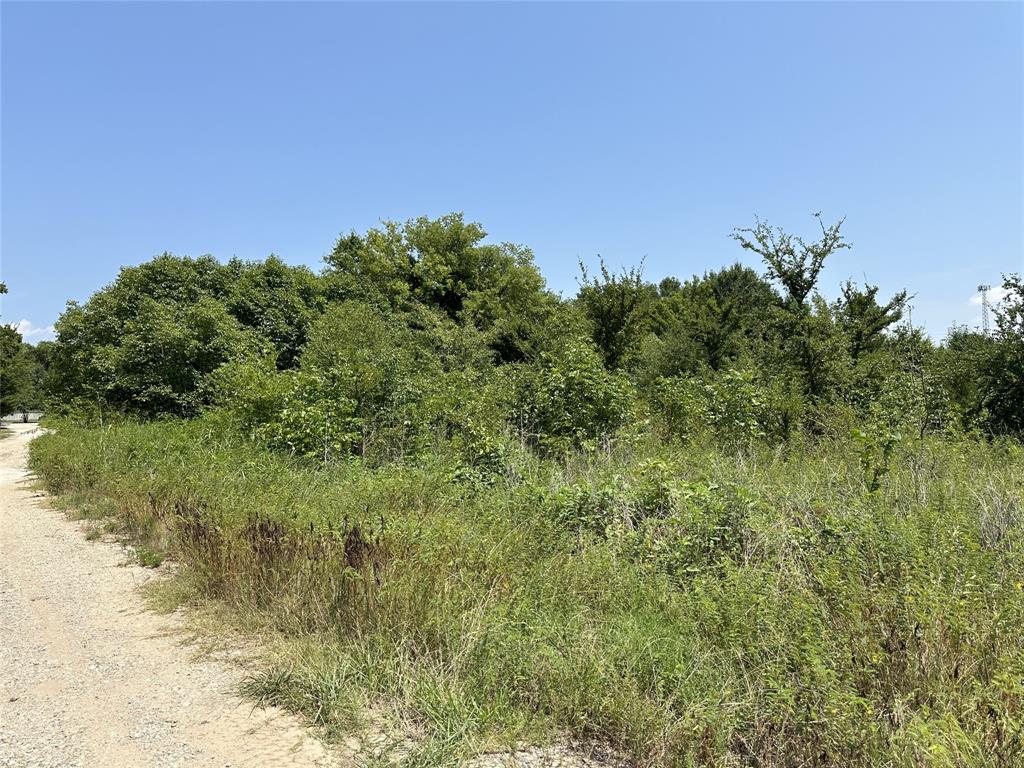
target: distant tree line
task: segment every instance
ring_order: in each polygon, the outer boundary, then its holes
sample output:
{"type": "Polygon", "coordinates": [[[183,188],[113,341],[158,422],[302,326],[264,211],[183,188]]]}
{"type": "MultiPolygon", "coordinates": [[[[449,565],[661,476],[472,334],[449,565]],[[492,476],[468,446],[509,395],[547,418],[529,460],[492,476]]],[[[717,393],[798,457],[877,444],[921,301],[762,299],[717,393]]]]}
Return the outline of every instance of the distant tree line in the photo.
{"type": "Polygon", "coordinates": [[[319,274],[272,257],[256,262],[162,255],[122,273],[83,304],[70,303],[56,324],[57,342],[30,347],[8,326],[2,332],[4,410],[38,402],[44,388],[51,408],[82,414],[121,414],[140,418],[193,417],[215,408],[273,447],[309,455],[404,455],[444,438],[487,460],[506,440],[519,438],[547,451],[596,446],[615,435],[642,428],[679,441],[710,432],[720,439],[784,441],[793,435],[858,429],[869,423],[909,432],[947,431],[991,435],[1024,431],[1024,287],[1016,274],[1005,277],[1006,298],[996,313],[996,331],[990,336],[957,326],[938,344],[905,322],[908,292],[882,297],[877,286],[844,283],[837,301],[826,301],[817,286],[826,261],[849,246],[838,220],[807,240],[761,221],[732,233],[739,246],[761,257],[765,273],[737,264],[685,279],[648,282],[639,267],[615,273],[602,262],[594,274],[582,267],[577,294],[565,300],[548,290],[528,248],[508,243],[488,244],[481,226],[454,214],[384,225],[339,238],[319,274]]]}
{"type": "MultiPolygon", "coordinates": [[[[0,322],[0,415],[41,409],[44,401],[44,378],[52,342],[42,342],[34,346],[24,342],[22,336],[13,325],[0,322]]],[[[8,293],[6,284],[0,282],[0,295],[8,293]]]]}

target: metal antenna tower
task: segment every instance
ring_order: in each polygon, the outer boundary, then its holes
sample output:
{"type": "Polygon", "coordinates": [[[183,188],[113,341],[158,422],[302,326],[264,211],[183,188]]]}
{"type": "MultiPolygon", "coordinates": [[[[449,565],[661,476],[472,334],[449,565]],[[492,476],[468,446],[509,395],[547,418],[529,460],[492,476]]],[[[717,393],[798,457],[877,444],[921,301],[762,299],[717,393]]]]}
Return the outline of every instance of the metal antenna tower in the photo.
{"type": "Polygon", "coordinates": [[[991,289],[991,285],[981,284],[976,289],[981,293],[982,315],[982,328],[984,335],[988,336],[990,333],[990,324],[989,320],[990,308],[988,293],[991,289]]]}

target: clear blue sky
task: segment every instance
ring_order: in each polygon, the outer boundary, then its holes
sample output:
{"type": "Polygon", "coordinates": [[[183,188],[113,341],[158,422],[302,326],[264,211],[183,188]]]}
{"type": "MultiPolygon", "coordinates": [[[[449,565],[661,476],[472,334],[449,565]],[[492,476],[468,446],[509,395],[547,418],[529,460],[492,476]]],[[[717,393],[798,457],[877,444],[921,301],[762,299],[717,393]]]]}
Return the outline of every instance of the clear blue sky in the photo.
{"type": "Polygon", "coordinates": [[[68,299],[82,300],[115,277],[118,268],[163,252],[261,258],[274,251],[288,261],[316,266],[341,231],[365,229],[379,221],[459,210],[483,224],[493,238],[530,245],[552,289],[572,293],[579,259],[631,265],[646,256],[646,276],[689,275],[743,258],[728,232],[761,218],[812,234],[812,212],[844,217],[853,248],[836,258],[823,277],[827,296],[847,277],[916,292],[914,319],[939,338],[951,322],[977,323],[980,311],[969,301],[978,282],[998,282],[1000,272],[1024,270],[1024,15],[1021,4],[390,4],[202,3],[18,4],[2,3],[2,270],[10,288],[2,318],[42,328],[54,322],[68,299]]]}

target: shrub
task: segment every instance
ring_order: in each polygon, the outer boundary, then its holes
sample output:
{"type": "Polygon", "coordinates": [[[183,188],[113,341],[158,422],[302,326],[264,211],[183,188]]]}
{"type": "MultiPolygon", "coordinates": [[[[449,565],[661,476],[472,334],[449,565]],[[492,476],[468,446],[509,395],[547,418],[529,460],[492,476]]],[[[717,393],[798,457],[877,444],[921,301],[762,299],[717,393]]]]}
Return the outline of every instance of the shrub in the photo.
{"type": "Polygon", "coordinates": [[[538,366],[518,366],[513,375],[512,422],[521,426],[527,438],[546,450],[558,453],[577,448],[595,449],[602,440],[606,440],[624,423],[633,395],[632,389],[624,376],[606,370],[597,351],[590,342],[573,340],[558,352],[544,354],[538,366]]]}
{"type": "MultiPolygon", "coordinates": [[[[767,400],[765,391],[756,385],[751,373],[731,369],[715,374],[708,374],[704,379],[674,377],[660,379],[656,385],[653,398],[666,432],[672,437],[687,440],[709,432],[729,447],[748,445],[755,440],[767,436],[763,425],[773,423],[771,404],[767,400]]],[[[775,424],[776,432],[782,428],[775,424]]]]}

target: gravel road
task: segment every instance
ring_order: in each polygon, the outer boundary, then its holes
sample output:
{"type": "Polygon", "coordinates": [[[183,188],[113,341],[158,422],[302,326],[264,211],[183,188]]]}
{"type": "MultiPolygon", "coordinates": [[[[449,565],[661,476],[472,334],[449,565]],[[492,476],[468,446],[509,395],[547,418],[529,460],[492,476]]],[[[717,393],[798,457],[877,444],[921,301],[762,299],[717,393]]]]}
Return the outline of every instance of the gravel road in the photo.
{"type": "Polygon", "coordinates": [[[85,541],[82,527],[50,508],[44,496],[27,485],[26,454],[36,425],[12,425],[17,434],[0,440],[0,768],[111,768],[239,766],[332,766],[340,763],[292,717],[274,709],[256,711],[232,694],[242,672],[232,664],[196,659],[192,650],[182,644],[180,619],[148,612],[137,589],[155,573],[128,562],[120,545],[85,541]]]}

